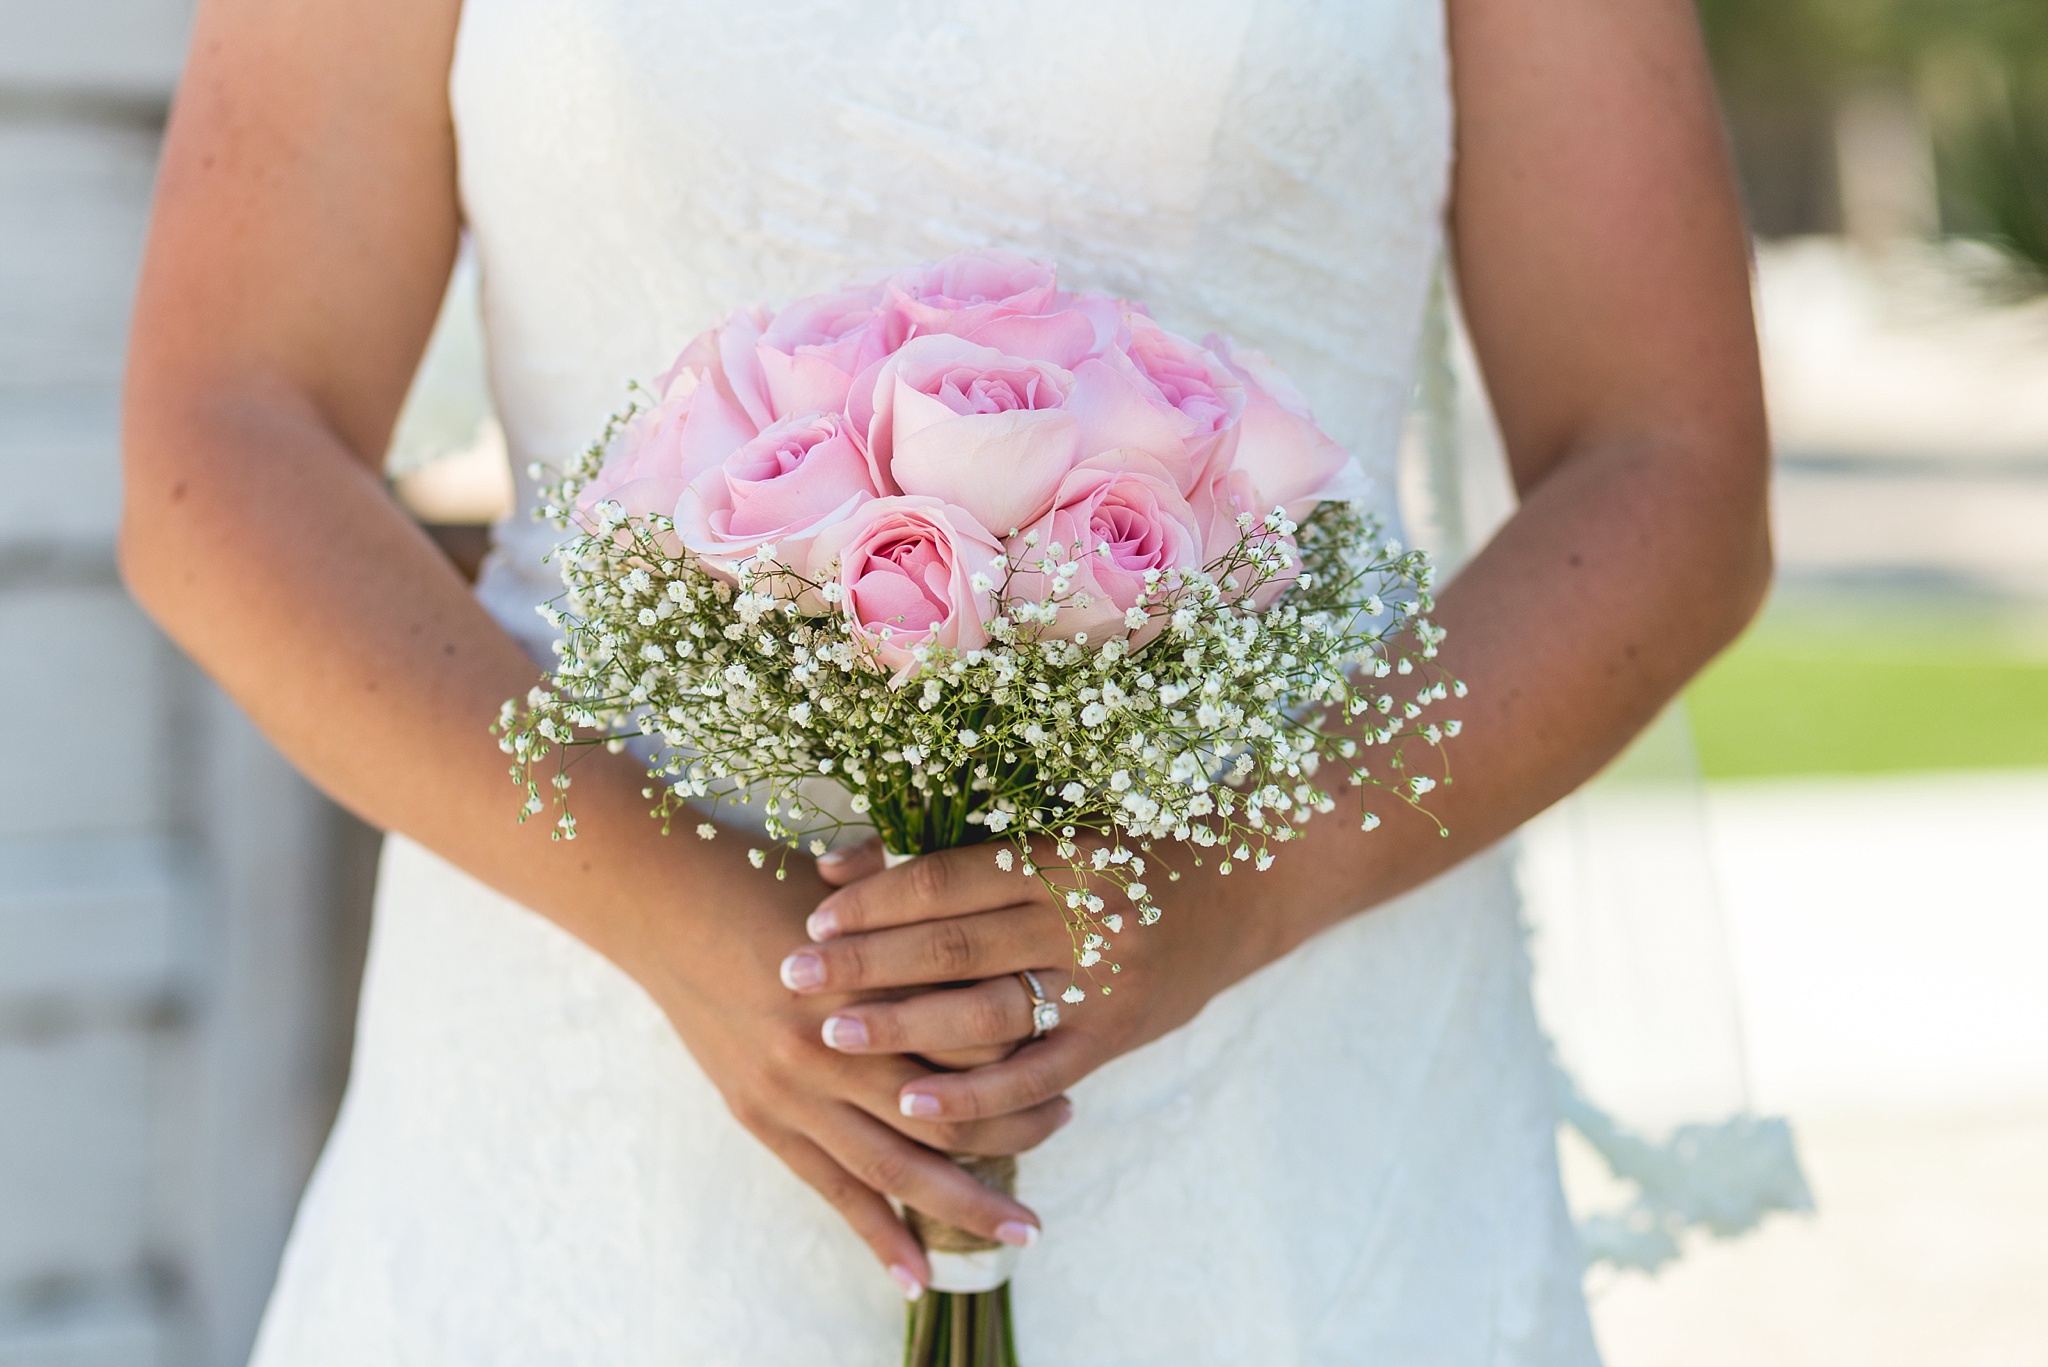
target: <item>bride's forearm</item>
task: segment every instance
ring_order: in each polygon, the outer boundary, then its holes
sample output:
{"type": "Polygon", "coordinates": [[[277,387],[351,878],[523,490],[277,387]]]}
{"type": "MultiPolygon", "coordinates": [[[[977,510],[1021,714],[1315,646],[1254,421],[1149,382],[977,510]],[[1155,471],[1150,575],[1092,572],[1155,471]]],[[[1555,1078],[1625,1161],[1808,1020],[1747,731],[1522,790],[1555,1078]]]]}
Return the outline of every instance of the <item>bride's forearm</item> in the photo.
{"type": "MultiPolygon", "coordinates": [[[[1470,687],[1469,697],[1437,708],[1463,722],[1461,734],[1444,747],[1452,778],[1427,796],[1429,810],[1448,830],[1389,795],[1367,803],[1386,823],[1369,834],[1337,813],[1311,823],[1302,843],[1283,850],[1274,870],[1298,884],[1273,952],[1282,952],[1329,925],[1414,887],[1501,838],[1595,774],[1641,730],[1699,668],[1740,631],[1760,602],[1770,573],[1761,428],[1752,436],[1722,434],[1723,449],[1700,450],[1705,437],[1609,442],[1574,453],[1529,491],[1518,513],[1440,596],[1437,619],[1449,629],[1441,664],[1470,687]]],[[[1438,758],[1416,744],[1409,751],[1422,773],[1438,758]]]]}
{"type": "Polygon", "coordinates": [[[548,839],[549,818],[515,822],[520,796],[487,729],[503,699],[525,694],[539,671],[484,611],[435,548],[392,502],[375,477],[290,389],[197,396],[157,384],[144,356],[132,381],[127,442],[130,477],[121,542],[122,565],[133,592],[171,636],[237,700],[287,756],[328,793],[375,825],[406,833],[616,958],[629,956],[637,889],[687,891],[687,879],[714,876],[697,841],[662,840],[639,793],[645,780],[627,758],[587,751],[574,770],[574,795],[585,835],[572,846],[548,839]]]}

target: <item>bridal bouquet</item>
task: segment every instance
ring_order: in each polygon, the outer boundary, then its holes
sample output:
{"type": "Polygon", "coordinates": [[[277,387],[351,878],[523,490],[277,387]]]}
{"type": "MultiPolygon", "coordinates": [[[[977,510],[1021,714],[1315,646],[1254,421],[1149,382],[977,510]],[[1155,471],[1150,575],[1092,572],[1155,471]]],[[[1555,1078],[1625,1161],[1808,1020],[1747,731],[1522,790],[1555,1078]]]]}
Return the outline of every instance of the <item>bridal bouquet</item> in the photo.
{"type": "MultiPolygon", "coordinates": [[[[1077,973],[1067,1003],[1113,989],[1115,937],[1162,914],[1157,885],[1211,859],[1217,874],[1266,869],[1313,814],[1334,811],[1341,788],[1418,804],[1438,781],[1410,760],[1459,730],[1424,714],[1461,687],[1436,670],[1427,560],[1386,537],[1359,507],[1361,474],[1268,359],[1213,335],[1200,345],[1161,328],[1138,302],[1060,289],[1050,264],[983,251],[853,284],[780,309],[743,308],[691,342],[669,372],[548,488],[542,514],[572,533],[557,553],[567,593],[540,610],[560,633],[552,675],[498,719],[530,816],[553,810],[557,837],[574,838],[566,755],[576,747],[645,738],[654,815],[712,838],[719,804],[747,802],[766,815],[757,867],[871,826],[895,857],[990,841],[999,867],[1049,881],[1068,911],[1077,973]]],[[[971,1235],[923,1224],[938,1294],[913,1307],[911,1362],[1011,1363],[1006,1286],[971,1235]]],[[[1361,800],[1355,817],[1369,830],[1380,818],[1361,800]]]]}

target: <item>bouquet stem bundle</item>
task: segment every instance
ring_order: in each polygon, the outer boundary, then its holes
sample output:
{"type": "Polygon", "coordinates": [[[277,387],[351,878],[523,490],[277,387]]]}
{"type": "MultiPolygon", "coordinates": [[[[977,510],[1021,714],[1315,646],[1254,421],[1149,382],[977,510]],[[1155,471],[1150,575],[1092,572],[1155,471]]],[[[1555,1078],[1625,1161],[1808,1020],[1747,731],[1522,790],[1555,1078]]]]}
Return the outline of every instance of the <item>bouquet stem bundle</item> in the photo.
{"type": "MultiPolygon", "coordinates": [[[[970,1292],[946,1291],[935,1286],[910,1306],[904,1367],[1016,1367],[1018,1361],[1012,1325],[1008,1280],[991,1290],[970,1292]]],[[[930,1254],[998,1252],[1004,1247],[911,1209],[908,1221],[930,1254]]],[[[955,1161],[988,1186],[1014,1196],[1017,1161],[1011,1157],[956,1157],[955,1161]]]]}
{"type": "Polygon", "coordinates": [[[1007,1282],[992,1292],[963,1294],[932,1292],[910,1306],[905,1367],[1015,1367],[1017,1360],[1010,1310],[1009,1286],[1007,1282]]]}
{"type": "MultiPolygon", "coordinates": [[[[1011,1321],[1008,1278],[988,1290],[958,1290],[947,1287],[948,1260],[966,1255],[1006,1261],[1012,1249],[908,1207],[906,1220],[933,1261],[933,1285],[910,1306],[904,1367],[1016,1367],[1017,1358],[1011,1321]]],[[[953,1161],[983,1184],[1007,1196],[1015,1196],[1017,1169],[1016,1157],[954,1154],[953,1161]]],[[[918,825],[918,817],[887,803],[875,812],[878,827],[899,832],[918,825]]],[[[929,852],[968,843],[964,829],[952,839],[931,839],[931,812],[924,815],[928,840],[920,851],[929,852]]],[[[894,868],[918,856],[894,851],[914,842],[899,837],[891,839],[886,863],[894,868]]]]}

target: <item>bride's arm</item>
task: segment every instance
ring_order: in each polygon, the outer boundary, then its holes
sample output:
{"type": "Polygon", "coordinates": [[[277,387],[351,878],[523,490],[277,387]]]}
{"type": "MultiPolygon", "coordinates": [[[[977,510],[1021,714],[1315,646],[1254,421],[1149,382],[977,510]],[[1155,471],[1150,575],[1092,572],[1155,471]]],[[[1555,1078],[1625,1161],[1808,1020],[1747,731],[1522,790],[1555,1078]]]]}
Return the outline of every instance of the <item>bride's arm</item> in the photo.
{"type": "MultiPolygon", "coordinates": [[[[310,777],[369,822],[407,834],[594,945],[648,988],[744,1121],[839,1207],[884,1260],[923,1273],[923,1257],[878,1190],[985,1233],[1031,1216],[881,1123],[902,1083],[925,1070],[902,1059],[849,1060],[822,1048],[816,1005],[793,1001],[772,976],[824,887],[804,872],[780,885],[746,867],[733,841],[665,840],[647,816],[641,776],[627,759],[597,754],[574,771],[583,835],[572,844],[549,841],[546,821],[515,825],[518,796],[487,726],[504,698],[525,694],[538,672],[385,493],[379,470],[396,412],[429,332],[458,241],[454,138],[446,93],[458,0],[211,0],[200,7],[192,56],[169,132],[132,340],[125,423],[127,478],[120,561],[135,596],[310,777]]],[[[913,1137],[954,1149],[1006,1152],[1031,1146],[1060,1122],[1063,1101],[1010,1125],[913,1129],[913,1137]]]]}
{"type": "MultiPolygon", "coordinates": [[[[1686,0],[1449,0],[1458,121],[1454,226],[1460,288],[1522,498],[1518,513],[1440,598],[1447,668],[1471,684],[1451,756],[1458,781],[1430,795],[1452,836],[1397,805],[1371,835],[1335,815],[1311,822],[1306,840],[1282,847],[1271,872],[1153,883],[1166,919],[1117,937],[1115,995],[1072,1008],[1062,1028],[1003,1063],[906,1088],[951,1118],[993,1114],[1066,1088],[1102,1062],[1188,1019],[1210,995],[1339,920],[1415,886],[1500,837],[1598,771],[1751,616],[1768,582],[1767,443],[1750,306],[1747,245],[1695,19],[1686,0]]],[[[1070,945],[1060,916],[1032,881],[999,874],[986,851],[966,851],[871,877],[825,900],[819,991],[988,978],[977,990],[849,1008],[873,1048],[925,1049],[1019,1038],[1028,1029],[1023,989],[997,975],[1066,964],[1070,945]]]]}

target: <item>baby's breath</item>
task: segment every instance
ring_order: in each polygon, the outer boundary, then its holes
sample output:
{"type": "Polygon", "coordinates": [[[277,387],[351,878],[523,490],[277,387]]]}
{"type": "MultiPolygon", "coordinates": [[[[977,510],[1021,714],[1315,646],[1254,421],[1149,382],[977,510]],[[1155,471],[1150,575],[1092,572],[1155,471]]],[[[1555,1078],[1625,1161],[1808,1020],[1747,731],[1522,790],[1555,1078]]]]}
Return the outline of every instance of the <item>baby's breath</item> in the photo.
{"type": "Polygon", "coordinates": [[[988,570],[997,610],[981,649],[917,648],[912,669],[886,669],[851,628],[833,581],[815,581],[767,553],[722,578],[680,548],[669,520],[602,504],[587,521],[570,513],[622,419],[544,495],[546,515],[572,534],[556,554],[567,591],[539,612],[559,633],[556,668],[523,702],[507,701],[494,728],[527,795],[521,819],[554,809],[557,838],[575,838],[565,784],[569,752],[635,735],[653,738],[653,812],[666,829],[681,816],[708,840],[718,828],[700,819],[726,802],[758,801],[779,868],[791,852],[822,849],[853,826],[808,796],[821,781],[851,795],[847,806],[894,851],[917,853],[998,840],[997,865],[1045,880],[1070,914],[1077,966],[1097,965],[1131,908],[1142,925],[1159,919],[1152,869],[1176,882],[1179,862],[1261,872],[1314,815],[1331,812],[1350,788],[1361,829],[1380,825],[1373,798],[1416,806],[1447,775],[1440,746],[1460,725],[1429,710],[1466,689],[1434,665],[1444,632],[1429,619],[1431,567],[1347,504],[1323,503],[1298,526],[1281,513],[1241,518],[1238,545],[1199,572],[1154,574],[1123,625],[1145,642],[1062,640],[1052,634],[1078,547],[1030,546],[988,570]],[[1029,602],[1009,592],[1017,568],[1041,571],[1054,596],[1029,602]],[[1436,753],[1433,775],[1413,771],[1417,750],[1436,753]]]}

